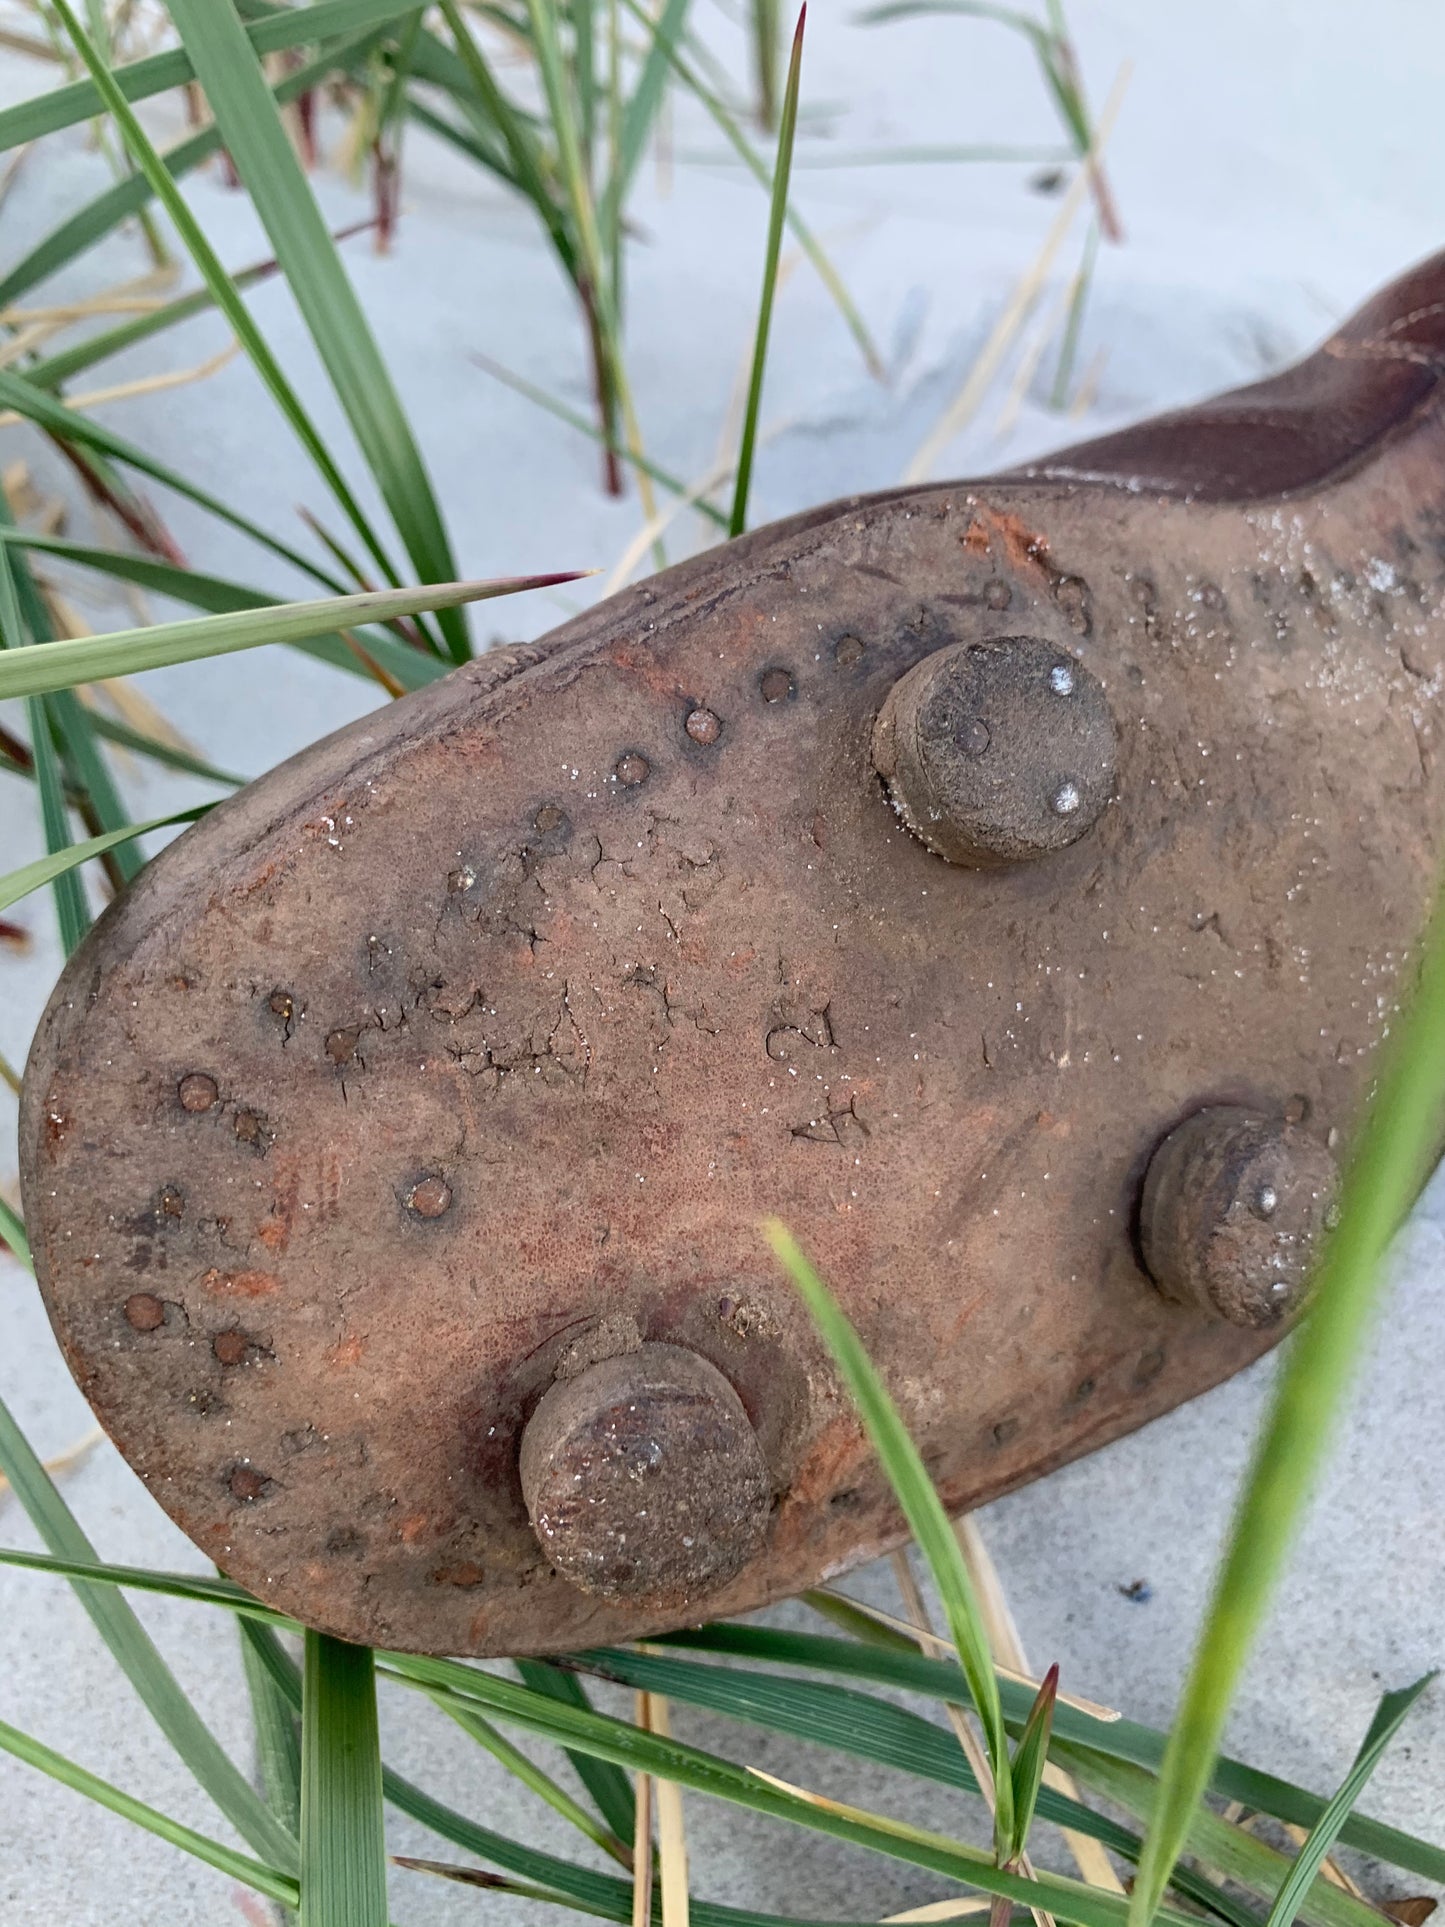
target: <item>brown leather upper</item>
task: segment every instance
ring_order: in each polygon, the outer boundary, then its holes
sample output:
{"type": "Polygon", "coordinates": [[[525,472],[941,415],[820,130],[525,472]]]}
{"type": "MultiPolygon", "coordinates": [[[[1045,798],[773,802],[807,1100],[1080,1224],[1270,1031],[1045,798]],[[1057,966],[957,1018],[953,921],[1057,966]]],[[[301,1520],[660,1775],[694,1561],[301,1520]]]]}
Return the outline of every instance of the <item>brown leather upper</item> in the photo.
{"type": "Polygon", "coordinates": [[[1445,373],[1445,256],[1443,251],[1410,270],[1381,292],[1310,356],[1278,375],[1007,471],[1009,479],[1104,482],[1144,492],[1221,501],[1254,499],[1303,491],[1351,469],[1437,398],[1445,373]]]}

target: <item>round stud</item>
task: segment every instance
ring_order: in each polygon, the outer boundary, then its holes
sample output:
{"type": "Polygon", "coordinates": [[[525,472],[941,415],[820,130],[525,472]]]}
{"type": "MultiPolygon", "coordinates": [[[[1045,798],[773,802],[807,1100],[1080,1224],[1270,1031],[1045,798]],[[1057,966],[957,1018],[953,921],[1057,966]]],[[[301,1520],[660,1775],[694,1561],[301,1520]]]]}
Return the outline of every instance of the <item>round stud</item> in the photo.
{"type": "Polygon", "coordinates": [[[1145,1264],[1162,1294],[1240,1326],[1264,1329],[1279,1323],[1303,1303],[1318,1242],[1331,1220],[1337,1177],[1334,1161],[1325,1147],[1291,1125],[1242,1108],[1222,1106],[1198,1110],[1165,1138],[1150,1159],[1141,1201],[1140,1240],[1145,1264]]]}
{"type": "Polygon", "coordinates": [[[961,866],[990,867],[1044,856],[1078,841],[1098,819],[1113,789],[1117,735],[1103,687],[1091,672],[1064,652],[1037,638],[1018,636],[947,646],[915,666],[891,689],[874,729],[873,762],[903,823],[934,852],[961,866]]]}
{"type": "Polygon", "coordinates": [[[553,1567],[585,1593],[677,1604],[711,1593],[741,1569],[760,1546],[770,1509],[770,1483],[761,1448],[737,1393],[717,1368],[697,1354],[671,1345],[652,1343],[598,1362],[550,1387],[526,1424],[520,1452],[521,1484],[532,1526],[553,1567]]]}
{"type": "Polygon", "coordinates": [[[205,1072],[190,1072],[181,1078],[177,1088],[178,1100],[183,1110],[193,1114],[203,1113],[213,1108],[218,1100],[219,1092],[215,1079],[205,1072]]]}
{"type": "Polygon", "coordinates": [[[649,760],[639,752],[629,751],[619,758],[614,768],[614,775],[618,784],[625,788],[636,788],[646,782],[651,772],[649,760]]]}
{"type": "Polygon", "coordinates": [[[720,736],[722,728],[721,720],[713,710],[703,706],[699,706],[690,710],[685,719],[684,727],[687,734],[695,743],[705,747],[714,744],[720,736]]]}
{"type": "Polygon", "coordinates": [[[405,1206],[413,1215],[425,1219],[437,1219],[444,1215],[452,1201],[451,1187],[443,1177],[435,1173],[430,1173],[418,1179],[409,1189],[405,1198],[405,1206]]]}

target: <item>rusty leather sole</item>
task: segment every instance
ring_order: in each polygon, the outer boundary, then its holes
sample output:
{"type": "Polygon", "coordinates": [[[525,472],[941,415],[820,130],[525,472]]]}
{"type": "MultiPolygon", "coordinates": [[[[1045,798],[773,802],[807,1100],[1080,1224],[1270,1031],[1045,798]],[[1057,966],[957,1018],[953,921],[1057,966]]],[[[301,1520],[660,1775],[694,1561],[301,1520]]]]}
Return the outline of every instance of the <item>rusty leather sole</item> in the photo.
{"type": "Polygon", "coordinates": [[[266,1600],[340,1636],[402,1648],[486,1655],[563,1649],[749,1608],[815,1583],[897,1542],[902,1529],[855,1415],[756,1229],[766,1214],[786,1220],[834,1287],[888,1381],[951,1508],[973,1507],[1145,1422],[1249,1364],[1274,1337],[1165,1300],[1141,1265],[1135,1215],[1153,1148],[1203,1105],[1247,1106],[1345,1155],[1422,928],[1437,867],[1445,642],[1445,256],[1409,276],[1303,367],[1273,383],[1013,476],[836,503],[674,567],[531,645],[495,653],[322,742],[218,807],[148,867],[69,964],[39,1030],[24,1089],[23,1192],[40,1282],[67,1361],[103,1423],[157,1499],[212,1559],[266,1600]],[[697,1354],[733,1387],[762,1450],[768,1516],[733,1577],[658,1602],[589,1593],[553,1566],[529,1523],[517,1462],[526,1421],[559,1376],[640,1342],[697,1354]],[[936,650],[999,636],[1035,638],[1102,684],[1118,739],[1112,796],[1087,835],[1034,861],[979,870],[942,861],[899,821],[871,759],[873,724],[895,682],[936,650]]]}

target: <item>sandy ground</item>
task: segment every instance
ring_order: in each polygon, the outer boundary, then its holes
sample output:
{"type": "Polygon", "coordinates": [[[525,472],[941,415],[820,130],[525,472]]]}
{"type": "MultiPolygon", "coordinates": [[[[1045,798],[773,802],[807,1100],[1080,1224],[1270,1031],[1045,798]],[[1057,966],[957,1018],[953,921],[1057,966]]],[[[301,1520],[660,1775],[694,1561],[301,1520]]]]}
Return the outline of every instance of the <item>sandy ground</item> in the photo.
{"type": "MultiPolygon", "coordinates": [[[[1439,244],[1445,125],[1437,105],[1445,32],[1422,28],[1417,0],[1381,0],[1368,12],[1330,0],[1160,8],[1143,0],[1075,0],[1074,21],[1097,101],[1124,60],[1133,68],[1110,157],[1128,245],[1103,252],[1080,361],[1103,355],[1097,393],[1082,423],[1049,411],[1042,380],[1007,414],[1006,380],[940,462],[939,474],[975,472],[1263,372],[1303,350],[1379,282],[1439,244]]],[[[812,167],[821,156],[874,143],[1055,139],[1033,68],[1011,35],[957,18],[866,30],[825,0],[812,10],[798,194],[884,345],[890,381],[872,381],[808,269],[791,274],[778,307],[754,519],[897,480],[962,380],[1010,285],[1033,257],[1058,208],[1017,167],[812,167]]],[[[387,260],[353,242],[348,255],[447,504],[464,573],[613,564],[637,532],[638,505],[604,500],[589,447],[492,381],[469,359],[481,350],[582,405],[586,382],[570,300],[522,211],[419,141],[411,149],[401,239],[387,260]]],[[[1445,1189],[1436,1186],[1401,1239],[1393,1292],[1343,1437],[1229,1729],[1234,1751],[1325,1789],[1347,1765],[1380,1692],[1445,1660],[1445,1434],[1436,1366],[1445,1345],[1445,1189]]],[[[1071,1686],[1157,1724],[1168,1720],[1269,1373],[1268,1366],[988,1511],[984,1525],[1033,1657],[1061,1660],[1071,1686]]],[[[644,178],[636,204],[630,343],[642,417],[656,458],[692,477],[712,464],[751,327],[765,222],[763,199],[687,112],[677,114],[672,181],[644,178]]],[[[10,1927],[259,1918],[231,1884],[10,1762],[0,1761],[0,1918],[10,1927]]],[[[67,1588],[15,1574],[0,1576],[0,1713],[189,1823],[225,1832],[117,1676],[67,1588]]],[[[148,677],[148,693],[218,763],[253,774],[370,704],[367,688],[281,650],[148,677]]],[[[767,1825],[688,1800],[697,1892],[800,1916],[866,1919],[937,1896],[941,1883],[812,1837],[779,1842],[767,1825]]],[[[202,388],[108,410],[116,426],[276,526],[315,491],[301,458],[235,361],[202,388]]],[[[394,1763],[492,1824],[570,1851],[547,1816],[442,1720],[387,1702],[386,1737],[394,1763]]],[[[0,1387],[43,1452],[58,1451],[88,1428],[26,1275],[0,1259],[0,1387]]],[[[198,1560],[107,1446],[66,1478],[67,1496],[106,1555],[178,1568],[198,1560]]],[[[219,1617],[138,1601],[170,1660],[238,1757],[251,1745],[230,1626],[219,1617]]],[[[1369,1810],[1445,1839],[1445,1692],[1434,1690],[1376,1777],[1369,1810]]],[[[28,161],[0,220],[6,261],[102,183],[102,165],[80,137],[59,136],[28,161]]],[[[834,1770],[767,1739],[747,1756],[771,1770],[946,1827],[955,1803],[866,1769],[834,1770]]],[[[48,907],[35,900],[31,954],[0,961],[0,1050],[19,1061],[58,963],[48,907]]],[[[519,1904],[399,1875],[394,1915],[409,1924],[509,1917],[519,1904]]],[[[254,307],[330,432],[336,415],[282,288],[267,286],[254,307]]],[[[266,252],[246,204],[209,175],[191,186],[194,205],[232,264],[266,252]]],[[[179,503],[171,521],[197,565],[290,589],[179,503]]],[[[111,381],[205,358],[223,339],[213,319],[101,371],[111,381]]],[[[561,595],[494,607],[480,627],[505,639],[543,632],[577,603],[561,595]]],[[[7,867],[39,852],[28,796],[0,778],[0,839],[7,867]]],[[[53,291],[87,293],[141,265],[133,239],[118,239],[53,291]]],[[[126,789],[138,817],[185,800],[187,788],[134,770],[126,789]]],[[[0,461],[24,456],[47,487],[65,480],[26,432],[0,434],[0,461]]],[[[15,99],[46,83],[44,72],[0,53],[0,95],[15,99]]],[[[75,602],[97,627],[131,619],[77,580],[75,602]]],[[[318,189],[338,225],[363,204],[333,175],[318,189]]],[[[0,1539],[33,1543],[16,1505],[0,1500],[0,1539]]],[[[678,1714],[679,1729],[707,1744],[727,1737],[709,1721],[678,1714]]],[[[433,1853],[436,1844],[398,1823],[396,1850],[433,1853]]],[[[700,0],[720,49],[735,48],[728,21],[700,0]]],[[[886,1570],[859,1579],[872,1597],[890,1597],[886,1570]]],[[[8,1113],[0,1179],[14,1177],[8,1113]]],[[[683,520],[673,553],[702,537],[683,520]]]]}

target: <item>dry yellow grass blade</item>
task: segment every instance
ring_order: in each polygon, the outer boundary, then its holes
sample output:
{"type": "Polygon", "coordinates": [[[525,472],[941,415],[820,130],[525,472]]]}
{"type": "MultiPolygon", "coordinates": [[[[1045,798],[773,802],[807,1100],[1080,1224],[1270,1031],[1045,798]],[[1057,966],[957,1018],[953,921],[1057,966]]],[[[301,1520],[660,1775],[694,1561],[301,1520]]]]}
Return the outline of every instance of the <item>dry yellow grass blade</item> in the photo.
{"type": "MultiPolygon", "coordinates": [[[[1374,1905],[1343,1868],[1331,1857],[1327,1856],[1321,1864],[1320,1872],[1325,1879],[1368,1905],[1374,1905]]],[[[1250,1813],[1241,1802],[1230,1802],[1224,1813],[1225,1818],[1245,1831],[1256,1833],[1260,1823],[1270,1817],[1259,1813],[1250,1813]]],[[[1306,1828],[1287,1822],[1278,1822],[1279,1826],[1297,1847],[1302,1847],[1308,1835],[1306,1828]]]]}
{"type": "MultiPolygon", "coordinates": [[[[947,1702],[945,1710],[955,1734],[976,1777],[991,1815],[995,1808],[994,1782],[986,1752],[962,1706],[947,1702]]],[[[926,1607],[912,1570],[906,1549],[893,1554],[893,1566],[906,1611],[916,1631],[932,1631],[926,1607]]],[[[1057,1927],[1054,1917],[1046,1910],[1034,1906],[1030,1910],[1037,1927],[1057,1927]]],[[[1034,1878],[1034,1868],[1026,1851],[1018,1855],[1018,1870],[1027,1878],[1034,1878]]]]}
{"type": "Polygon", "coordinates": [[[26,142],[12,152],[0,174],[0,207],[2,207],[12,188],[34,145],[34,142],[26,142]]]}
{"type": "MultiPolygon", "coordinates": [[[[632,1927],[650,1927],[652,1908],[653,1858],[652,1845],[653,1823],[653,1781],[650,1775],[639,1773],[636,1778],[633,1853],[633,1882],[632,1927]]],[[[650,1730],[650,1704],[652,1696],[640,1690],[635,1697],[635,1723],[644,1731],[650,1730]]]]}
{"type": "Polygon", "coordinates": [[[990,1912],[991,1902],[987,1896],[968,1896],[954,1899],[941,1900],[882,1917],[879,1927],[911,1927],[915,1923],[922,1924],[951,1920],[990,1912]]]}
{"type": "MultiPolygon", "coordinates": [[[[919,1628],[902,1619],[883,1610],[827,1588],[820,1588],[823,1593],[843,1600],[851,1611],[864,1615],[882,1626],[911,1638],[923,1650],[933,1656],[957,1659],[956,1649],[950,1640],[931,1631],[919,1628]]],[[[1082,1697],[1060,1691],[1057,1696],[1058,1704],[1069,1706],[1097,1720],[1114,1723],[1122,1718],[1121,1712],[1082,1697]]],[[[1028,1673],[1004,1664],[996,1660],[996,1670],[1000,1677],[1036,1692],[1042,1682],[1028,1673]]]]}
{"type": "Polygon", "coordinates": [[[0,309],[0,323],[10,326],[43,323],[65,326],[82,320],[154,312],[164,305],[179,278],[180,270],[175,263],[167,263],[115,283],[91,296],[69,302],[35,306],[21,305],[0,309]]]}
{"type": "Polygon", "coordinates": [[[14,306],[0,309],[0,324],[17,327],[38,323],[65,325],[84,319],[155,313],[166,304],[160,296],[148,297],[110,292],[68,303],[37,306],[14,306]]]}
{"type": "MultiPolygon", "coordinates": [[[[78,1467],[105,1436],[101,1427],[97,1425],[58,1454],[43,1462],[44,1470],[53,1477],[61,1477],[78,1467]]],[[[0,1499],[11,1490],[9,1480],[0,1473],[0,1499]]]]}
{"type": "Polygon", "coordinates": [[[1069,411],[1070,417],[1075,420],[1085,414],[1092,405],[1097,395],[1108,356],[1107,346],[1100,346],[1091,359],[1080,381],[1069,411]]]}
{"type": "MultiPolygon", "coordinates": [[[[100,389],[68,398],[68,405],[74,410],[83,410],[104,404],[171,390],[207,379],[218,371],[239,352],[240,343],[233,338],[221,351],[192,368],[165,372],[100,389]]],[[[13,410],[0,414],[0,428],[18,424],[25,418],[13,410]]]]}
{"type": "Polygon", "coordinates": [[[100,708],[98,698],[103,695],[123,722],[184,754],[200,758],[200,749],[179,730],[162,711],[130,683],[122,679],[108,679],[97,684],[84,686],[76,692],[82,703],[89,707],[100,708]]]}
{"type": "Polygon", "coordinates": [[[1021,355],[994,429],[995,434],[1000,440],[1006,436],[1019,416],[1025,399],[1044,354],[1057,330],[1068,305],[1069,293],[1067,288],[1051,309],[1046,319],[1039,323],[1021,355]]]}
{"type": "MultiPolygon", "coordinates": [[[[1090,190],[1090,172],[1087,165],[1079,167],[1037,256],[1016,285],[1004,309],[969,372],[957,396],[916,452],[902,478],[905,484],[919,484],[929,479],[940,454],[974,415],[1018,333],[1035,304],[1054,259],[1090,190]]],[[[1132,66],[1122,63],[1096,128],[1089,158],[1096,161],[1109,137],[1127,86],[1132,66]]]]}
{"type": "Polygon", "coordinates": [[[604,598],[622,587],[653,546],[678,516],[730,480],[735,467],[735,460],[729,458],[709,470],[695,483],[643,523],[622,552],[605,581],[602,592],[604,598]]]}
{"type": "MultiPolygon", "coordinates": [[[[966,1515],[954,1521],[956,1534],[979,1600],[995,1659],[1023,1672],[1030,1671],[1021,1638],[998,1573],[974,1518],[966,1515]]],[[[1060,1830],[1082,1877],[1092,1885],[1123,1895],[1126,1891],[1105,1850],[1097,1840],[1069,1829],[1060,1830]]],[[[1069,1775],[1053,1763],[1044,1764],[1043,1783],[1075,1800],[1081,1800],[1080,1790],[1069,1775]]]]}
{"type": "Polygon", "coordinates": [[[54,62],[60,58],[55,46],[43,38],[26,34],[14,29],[0,28],[0,47],[33,58],[54,62]]]}
{"type": "Polygon", "coordinates": [[[8,366],[43,346],[51,337],[60,331],[63,324],[56,322],[31,322],[19,328],[18,332],[0,346],[0,367],[8,366]]]}
{"type": "MultiPolygon", "coordinates": [[[[657,1780],[655,1784],[654,1798],[656,1810],[663,1927],[689,1927],[690,1910],[687,1853],[680,1786],[670,1780],[657,1780]]],[[[661,1738],[672,1737],[666,1698],[647,1693],[647,1722],[649,1730],[661,1738]]]]}

